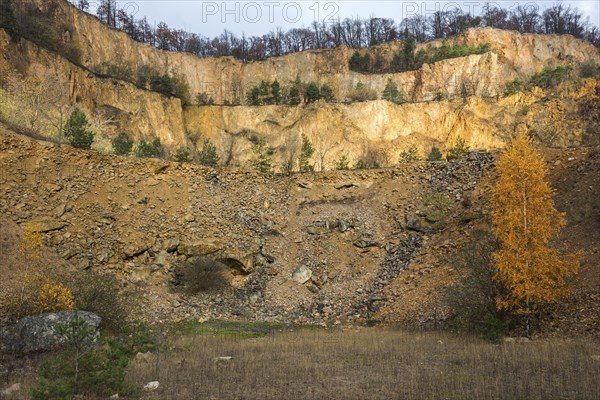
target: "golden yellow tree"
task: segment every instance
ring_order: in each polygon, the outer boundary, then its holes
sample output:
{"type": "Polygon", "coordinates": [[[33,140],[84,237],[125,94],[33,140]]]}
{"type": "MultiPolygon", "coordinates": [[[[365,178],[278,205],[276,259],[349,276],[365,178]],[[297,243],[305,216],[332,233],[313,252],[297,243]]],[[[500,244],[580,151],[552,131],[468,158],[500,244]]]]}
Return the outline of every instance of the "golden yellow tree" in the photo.
{"type": "Polygon", "coordinates": [[[36,264],[40,261],[41,255],[41,250],[43,242],[42,236],[37,228],[36,224],[25,224],[21,240],[20,247],[20,252],[23,260],[26,264],[26,268],[30,264],[36,264]]]}
{"type": "MultiPolygon", "coordinates": [[[[496,299],[498,310],[504,309],[520,314],[532,314],[538,312],[542,306],[555,302],[566,293],[567,279],[577,272],[579,265],[577,257],[563,259],[558,251],[548,246],[549,241],[556,237],[565,224],[564,214],[557,211],[553,203],[554,191],[545,180],[547,172],[543,158],[535,151],[530,140],[522,133],[515,137],[503,153],[497,163],[499,179],[493,191],[492,203],[493,207],[492,216],[495,236],[500,240],[501,248],[492,255],[496,270],[495,278],[506,291],[496,299]]],[[[527,332],[529,335],[529,318],[527,318],[527,332]]]]}
{"type": "Polygon", "coordinates": [[[12,304],[7,305],[18,321],[21,316],[46,312],[51,312],[69,310],[73,309],[74,305],[73,295],[70,289],[66,287],[59,282],[53,281],[37,273],[30,273],[28,269],[38,267],[42,260],[42,254],[43,238],[39,230],[39,226],[34,223],[26,223],[24,227],[20,245],[20,250],[23,264],[25,265],[24,274],[16,280],[20,283],[20,294],[17,298],[12,299],[12,304]]]}

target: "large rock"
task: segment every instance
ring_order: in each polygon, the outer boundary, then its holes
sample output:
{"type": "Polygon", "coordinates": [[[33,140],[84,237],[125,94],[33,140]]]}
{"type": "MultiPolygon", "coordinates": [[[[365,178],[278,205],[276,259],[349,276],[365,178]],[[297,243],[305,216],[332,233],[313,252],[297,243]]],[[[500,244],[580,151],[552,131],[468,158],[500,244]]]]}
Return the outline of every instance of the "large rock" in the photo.
{"type": "Polygon", "coordinates": [[[418,232],[425,232],[426,228],[423,223],[423,219],[413,214],[406,216],[406,227],[411,230],[418,232]]]}
{"type": "Polygon", "coordinates": [[[14,395],[16,396],[17,392],[19,392],[21,388],[21,384],[20,383],[16,383],[1,391],[0,392],[0,397],[4,398],[4,395],[7,399],[8,398],[14,395]]]}
{"type": "Polygon", "coordinates": [[[89,345],[96,341],[99,334],[99,327],[102,319],[97,315],[93,313],[84,311],[67,311],[55,313],[47,313],[23,318],[16,324],[15,331],[16,350],[22,353],[29,353],[39,351],[48,351],[60,347],[66,343],[67,338],[60,330],[67,328],[71,322],[77,319],[82,320],[88,328],[89,332],[82,340],[89,345]]]}
{"type": "Polygon", "coordinates": [[[62,229],[63,228],[68,225],[66,222],[49,219],[40,219],[34,220],[29,221],[24,224],[24,228],[30,230],[34,232],[38,232],[43,233],[62,229]]]}
{"type": "Polygon", "coordinates": [[[149,249],[148,245],[144,243],[145,244],[130,245],[125,248],[123,252],[124,258],[125,259],[133,258],[134,257],[144,253],[145,252],[149,249]]]}
{"type": "MultiPolygon", "coordinates": [[[[16,348],[17,340],[14,334],[13,330],[7,327],[0,327],[0,353],[5,352],[9,352],[16,348]]],[[[2,375],[2,371],[0,368],[0,376],[2,375]]]]}
{"type": "Polygon", "coordinates": [[[180,245],[180,241],[179,238],[174,237],[168,239],[164,242],[163,249],[170,253],[176,251],[178,246],[180,245]]]}
{"type": "Polygon", "coordinates": [[[312,270],[305,265],[300,265],[292,274],[292,279],[296,282],[300,284],[304,284],[305,283],[311,278],[312,274],[312,270]]]}
{"type": "Polygon", "coordinates": [[[219,239],[213,238],[204,238],[191,242],[183,243],[179,244],[177,249],[178,253],[183,254],[189,256],[201,255],[205,255],[212,254],[217,252],[223,248],[223,243],[219,239]]]}

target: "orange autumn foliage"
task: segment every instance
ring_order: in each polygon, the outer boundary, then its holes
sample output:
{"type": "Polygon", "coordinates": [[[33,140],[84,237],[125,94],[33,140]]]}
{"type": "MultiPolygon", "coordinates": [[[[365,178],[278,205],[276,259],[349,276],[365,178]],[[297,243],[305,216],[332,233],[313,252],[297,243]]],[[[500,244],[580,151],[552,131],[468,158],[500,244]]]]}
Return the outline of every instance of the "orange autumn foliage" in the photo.
{"type": "Polygon", "coordinates": [[[506,291],[496,298],[496,305],[499,310],[509,310],[521,314],[536,313],[542,306],[555,302],[566,294],[568,278],[577,273],[579,266],[578,257],[563,258],[557,250],[548,246],[549,241],[556,237],[565,225],[564,214],[557,211],[553,203],[554,191],[545,180],[547,172],[543,158],[535,151],[530,140],[522,133],[515,137],[499,159],[497,165],[499,179],[493,191],[492,204],[493,208],[492,215],[494,232],[502,247],[492,255],[496,271],[494,278],[506,291]]]}

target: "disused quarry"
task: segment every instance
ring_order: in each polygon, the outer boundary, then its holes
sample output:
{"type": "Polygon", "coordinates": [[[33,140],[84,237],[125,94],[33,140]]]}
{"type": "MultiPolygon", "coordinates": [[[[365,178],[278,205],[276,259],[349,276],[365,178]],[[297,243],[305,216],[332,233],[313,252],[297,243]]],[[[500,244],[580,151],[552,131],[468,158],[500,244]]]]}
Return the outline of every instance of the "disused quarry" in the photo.
{"type": "Polygon", "coordinates": [[[118,275],[124,286],[142,290],[148,315],[159,319],[218,318],[282,319],[301,322],[324,321],[331,323],[364,317],[365,312],[374,312],[387,303],[383,290],[409,263],[430,237],[463,213],[462,198],[466,190],[472,189],[492,159],[487,153],[473,153],[469,160],[453,163],[419,163],[386,170],[334,172],[314,174],[264,175],[249,171],[208,169],[196,165],[108,156],[37,142],[5,132],[3,136],[3,219],[17,230],[18,225],[34,223],[43,233],[47,249],[60,263],[83,271],[94,270],[118,275]],[[231,266],[230,287],[192,297],[181,293],[172,284],[176,267],[193,256],[208,255],[231,266]],[[444,217],[437,220],[427,216],[421,199],[430,193],[444,198],[444,217]]]}
{"type": "MultiPolygon", "coordinates": [[[[475,230],[487,227],[486,198],[493,174],[493,156],[483,151],[470,153],[463,159],[452,162],[420,162],[379,170],[341,171],[290,175],[265,175],[253,171],[217,169],[160,160],[128,158],[81,151],[17,135],[2,126],[0,136],[0,166],[3,248],[2,285],[7,285],[23,271],[19,263],[19,239],[24,224],[34,224],[43,234],[45,246],[43,268],[47,271],[76,270],[80,274],[95,272],[117,275],[124,293],[136,293],[135,317],[155,321],[214,319],[234,319],[334,324],[376,319],[427,326],[441,323],[452,312],[444,305],[443,290],[460,276],[448,259],[475,230]],[[222,261],[230,267],[227,286],[191,296],[177,286],[177,267],[199,254],[222,261]]],[[[570,249],[584,248],[587,254],[582,267],[584,292],[577,291],[577,303],[587,302],[580,312],[588,318],[574,330],[598,330],[598,317],[589,312],[589,304],[598,304],[598,289],[587,285],[598,271],[598,202],[592,194],[598,182],[598,164],[591,149],[556,150],[551,154],[553,179],[559,183],[559,206],[569,211],[577,204],[577,220],[567,228],[568,235],[558,245],[570,249]],[[582,171],[577,174],[564,174],[574,167],[582,171]],[[573,240],[578,237],[585,237],[585,244],[573,240]]],[[[564,314],[566,319],[579,318],[573,312],[564,314]]]]}

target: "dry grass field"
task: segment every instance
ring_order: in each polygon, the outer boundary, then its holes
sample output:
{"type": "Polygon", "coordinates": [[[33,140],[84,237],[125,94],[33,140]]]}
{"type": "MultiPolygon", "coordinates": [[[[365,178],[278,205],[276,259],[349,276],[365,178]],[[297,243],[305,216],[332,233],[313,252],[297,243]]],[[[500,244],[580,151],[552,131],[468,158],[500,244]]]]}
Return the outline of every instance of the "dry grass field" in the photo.
{"type": "Polygon", "coordinates": [[[455,399],[600,399],[600,344],[580,338],[576,341],[548,340],[494,344],[475,338],[435,332],[411,332],[382,328],[355,328],[347,330],[303,330],[282,332],[254,338],[247,331],[236,334],[185,335],[175,338],[173,349],[143,361],[139,359],[130,364],[130,378],[141,386],[150,381],[160,381],[158,390],[143,393],[143,399],[455,399]]]}

